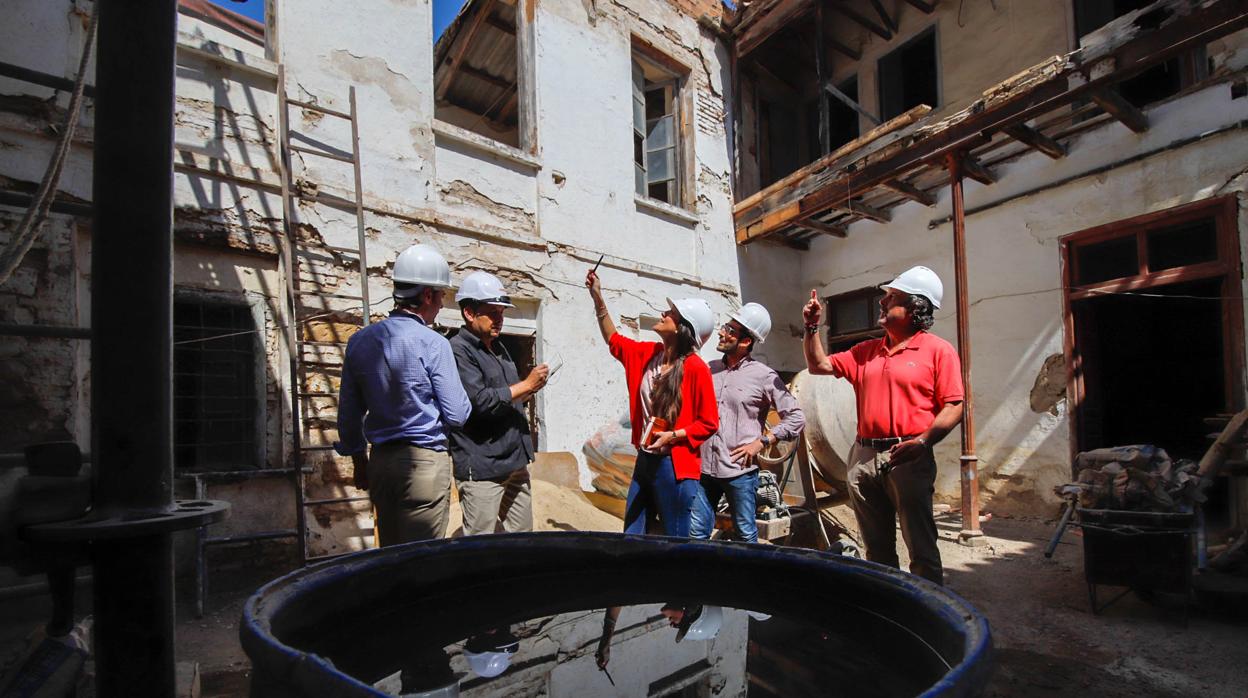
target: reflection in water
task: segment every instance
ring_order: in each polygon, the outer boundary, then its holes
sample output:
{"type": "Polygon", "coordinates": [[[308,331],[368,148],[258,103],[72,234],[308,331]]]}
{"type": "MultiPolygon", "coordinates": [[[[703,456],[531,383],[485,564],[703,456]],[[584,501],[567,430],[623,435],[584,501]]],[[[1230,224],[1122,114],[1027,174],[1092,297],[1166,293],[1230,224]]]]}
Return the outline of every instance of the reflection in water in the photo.
{"type": "Polygon", "coordinates": [[[501,627],[461,628],[460,640],[441,646],[413,647],[402,665],[373,685],[390,694],[409,696],[681,696],[914,696],[948,669],[933,652],[912,635],[874,613],[846,604],[834,604],[842,621],[834,627],[817,626],[805,620],[737,608],[670,602],[571,611],[533,618],[501,627]]]}

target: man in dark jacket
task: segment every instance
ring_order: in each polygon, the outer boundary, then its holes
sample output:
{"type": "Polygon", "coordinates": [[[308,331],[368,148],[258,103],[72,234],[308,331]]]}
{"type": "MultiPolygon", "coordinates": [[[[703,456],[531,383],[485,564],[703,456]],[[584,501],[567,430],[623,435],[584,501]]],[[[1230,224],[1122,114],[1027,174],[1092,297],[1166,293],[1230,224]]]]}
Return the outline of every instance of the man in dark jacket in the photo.
{"type": "Polygon", "coordinates": [[[461,380],[472,404],[472,415],[466,423],[450,432],[450,447],[463,515],[463,531],[465,535],[532,530],[531,488],[527,465],[534,459],[531,432],[522,404],[545,385],[550,370],[543,364],[534,368],[524,380],[520,380],[514,361],[498,338],[503,325],[505,309],[513,307],[499,278],[485,272],[474,272],[465,278],[456,297],[466,324],[450,341],[461,380]]]}

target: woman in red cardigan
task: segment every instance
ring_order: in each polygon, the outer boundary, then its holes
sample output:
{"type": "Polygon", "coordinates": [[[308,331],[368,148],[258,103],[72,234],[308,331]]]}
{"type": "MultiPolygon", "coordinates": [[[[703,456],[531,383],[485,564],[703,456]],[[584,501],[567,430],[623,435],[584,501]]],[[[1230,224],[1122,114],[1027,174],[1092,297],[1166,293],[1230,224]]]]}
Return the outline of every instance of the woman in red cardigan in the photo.
{"type": "Polygon", "coordinates": [[[714,329],[714,316],[707,303],[699,299],[667,300],[670,307],[653,328],[662,342],[640,342],[617,333],[601,293],[598,277],[592,269],[585,280],[596,310],[600,331],[613,356],[623,364],[628,388],[633,445],[639,450],[627,498],[624,533],[646,533],[657,516],[666,535],[688,537],[693,516],[713,516],[700,482],[700,448],[703,442],[718,429],[718,408],[708,366],[696,353],[714,329]]]}

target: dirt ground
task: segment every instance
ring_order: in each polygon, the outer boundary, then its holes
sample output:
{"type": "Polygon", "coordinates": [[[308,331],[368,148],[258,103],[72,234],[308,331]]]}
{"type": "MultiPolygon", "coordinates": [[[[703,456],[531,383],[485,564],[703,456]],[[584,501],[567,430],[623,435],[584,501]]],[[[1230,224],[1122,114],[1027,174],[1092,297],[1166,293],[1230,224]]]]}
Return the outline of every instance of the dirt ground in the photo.
{"type": "MultiPolygon", "coordinates": [[[[1185,614],[1180,607],[1145,602],[1132,593],[1095,617],[1090,613],[1082,569],[1081,541],[1070,532],[1052,559],[1044,559],[1041,552],[1055,525],[1051,520],[995,518],[984,525],[988,545],[972,548],[957,544],[957,515],[938,516],[948,586],[988,615],[994,639],[996,670],[986,696],[1032,698],[1071,694],[1085,696],[1248,697],[1248,620],[1231,618],[1224,611],[1195,609],[1185,614]]],[[[177,644],[179,660],[200,663],[203,697],[246,695],[249,664],[238,643],[237,624],[248,589],[211,594],[203,619],[194,618],[189,605],[180,605],[177,644]]],[[[537,482],[535,522],[540,530],[592,529],[618,530],[620,520],[596,510],[585,510],[586,503],[574,494],[537,482]]],[[[0,617],[8,619],[22,615],[13,601],[0,602],[0,617]]],[[[844,508],[833,511],[841,522],[852,523],[852,515],[844,508]]],[[[38,612],[22,621],[35,628],[38,612]]],[[[1108,599],[1115,589],[1106,589],[1101,598],[1108,599]]],[[[28,611],[36,607],[28,603],[21,607],[28,611]]],[[[6,632],[10,638],[23,634],[6,632]]]]}

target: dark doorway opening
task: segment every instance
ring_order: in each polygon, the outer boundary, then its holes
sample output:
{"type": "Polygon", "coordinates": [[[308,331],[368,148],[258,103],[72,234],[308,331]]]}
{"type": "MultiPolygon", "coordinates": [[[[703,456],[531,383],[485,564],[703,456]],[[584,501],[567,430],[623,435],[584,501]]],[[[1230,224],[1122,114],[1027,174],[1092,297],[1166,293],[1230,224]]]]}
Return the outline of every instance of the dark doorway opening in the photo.
{"type": "Polygon", "coordinates": [[[1109,294],[1072,303],[1076,329],[1075,341],[1081,355],[1085,395],[1082,402],[1080,450],[1148,442],[1166,449],[1172,458],[1200,459],[1208,445],[1203,418],[1225,410],[1222,311],[1220,301],[1222,280],[1215,278],[1148,289],[1148,294],[1109,294]]]}

